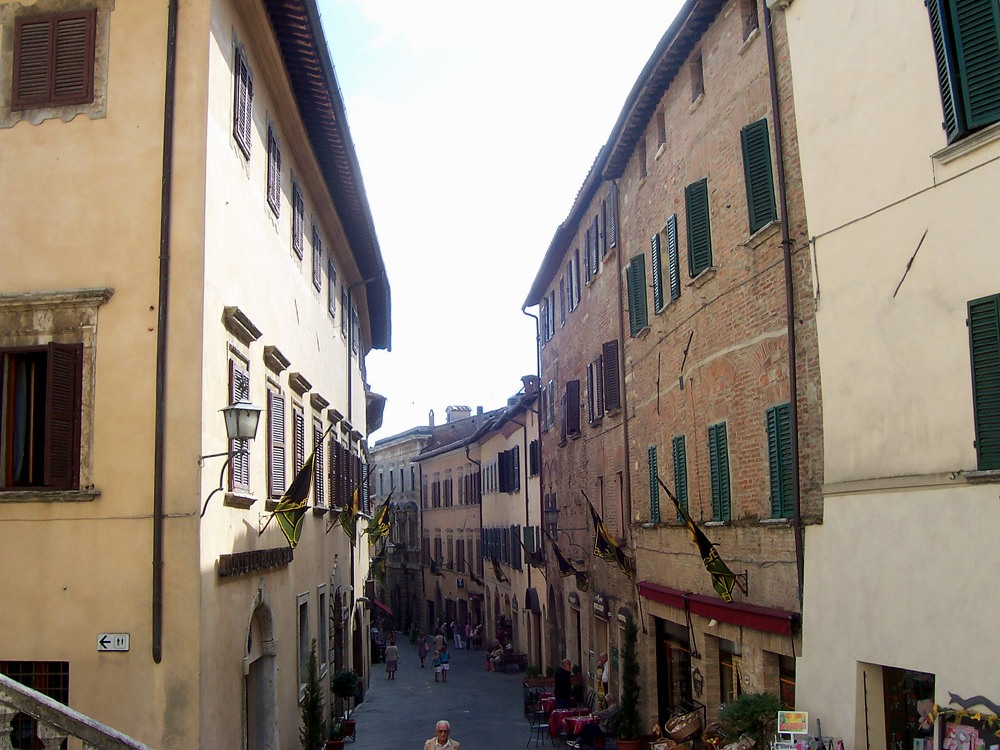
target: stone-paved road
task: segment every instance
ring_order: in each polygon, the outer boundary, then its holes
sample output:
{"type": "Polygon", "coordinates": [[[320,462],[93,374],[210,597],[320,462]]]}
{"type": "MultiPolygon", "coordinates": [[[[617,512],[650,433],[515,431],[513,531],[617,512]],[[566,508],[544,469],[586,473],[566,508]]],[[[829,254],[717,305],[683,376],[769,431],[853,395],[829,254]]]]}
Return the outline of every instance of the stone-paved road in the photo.
{"type": "Polygon", "coordinates": [[[373,665],[371,682],[364,701],[357,709],[357,742],[346,741],[345,750],[422,750],[424,741],[434,736],[436,722],[443,718],[451,723],[453,738],[461,743],[462,750],[521,750],[529,736],[529,725],[523,713],[523,673],[494,673],[485,671],[486,651],[450,650],[451,667],[447,684],[435,683],[430,655],[426,660],[427,666],[421,670],[418,657],[403,634],[396,641],[400,648],[400,664],[394,680],[387,680],[383,664],[373,665]]]}

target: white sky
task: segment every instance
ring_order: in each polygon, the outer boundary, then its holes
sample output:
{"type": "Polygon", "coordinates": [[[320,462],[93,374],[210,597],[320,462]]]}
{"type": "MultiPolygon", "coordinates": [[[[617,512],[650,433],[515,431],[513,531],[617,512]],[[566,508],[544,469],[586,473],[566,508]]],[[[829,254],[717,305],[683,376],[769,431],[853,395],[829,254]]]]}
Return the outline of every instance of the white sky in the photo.
{"type": "Polygon", "coordinates": [[[468,0],[317,0],[343,95],[392,292],[392,351],[374,351],[368,358],[368,384],[388,399],[382,428],[372,436],[375,441],[425,423],[430,408],[442,424],[449,403],[496,409],[521,388],[520,376],[536,373],[535,323],[520,311],[556,228],[566,218],[578,190],[609,133],[636,78],[679,8],[682,0],[603,0],[508,0],[499,4],[468,0]]]}

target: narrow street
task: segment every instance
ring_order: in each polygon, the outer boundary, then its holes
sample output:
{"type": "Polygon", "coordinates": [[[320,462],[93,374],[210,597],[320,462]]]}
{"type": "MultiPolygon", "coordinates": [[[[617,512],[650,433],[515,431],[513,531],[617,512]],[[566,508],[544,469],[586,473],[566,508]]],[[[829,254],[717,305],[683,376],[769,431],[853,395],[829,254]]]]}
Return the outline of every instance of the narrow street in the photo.
{"type": "Polygon", "coordinates": [[[461,743],[462,749],[505,750],[509,748],[523,748],[529,732],[528,723],[523,714],[522,689],[524,672],[494,673],[485,671],[486,651],[450,649],[451,665],[447,684],[435,684],[430,655],[426,660],[426,666],[421,670],[418,657],[404,635],[400,633],[397,642],[400,648],[400,663],[394,680],[387,679],[383,664],[373,665],[371,683],[364,700],[355,713],[357,720],[357,742],[345,744],[351,750],[421,750],[425,741],[434,736],[436,722],[443,719],[451,723],[453,739],[461,743]]]}

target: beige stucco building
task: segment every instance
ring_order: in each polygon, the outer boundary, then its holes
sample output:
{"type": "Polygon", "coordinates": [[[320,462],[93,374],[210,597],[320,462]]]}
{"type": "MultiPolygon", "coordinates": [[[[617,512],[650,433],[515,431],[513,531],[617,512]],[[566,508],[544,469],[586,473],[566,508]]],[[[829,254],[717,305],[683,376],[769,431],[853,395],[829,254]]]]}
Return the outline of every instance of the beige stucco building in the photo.
{"type": "MultiPolygon", "coordinates": [[[[967,708],[995,717],[1000,691],[995,656],[1000,650],[1000,598],[988,578],[1000,562],[996,541],[1000,520],[997,489],[1000,449],[996,404],[1000,388],[1000,266],[997,262],[998,215],[991,203],[1000,179],[1000,95],[995,84],[1000,65],[1000,33],[995,2],[944,3],[795,0],[784,10],[790,45],[803,181],[811,240],[822,382],[825,470],[823,523],[809,532],[805,567],[803,653],[798,661],[796,705],[822,721],[823,734],[843,737],[847,748],[909,748],[929,743],[930,734],[919,726],[921,700],[953,708],[978,695],[967,708]],[[976,706],[982,698],[995,704],[991,711],[976,706]]],[[[985,747],[997,743],[993,730],[979,728],[985,747]]],[[[937,748],[951,719],[937,722],[937,748]]]]}
{"type": "Polygon", "coordinates": [[[0,307],[0,560],[7,603],[0,611],[0,669],[54,694],[74,708],[158,748],[284,748],[298,745],[299,704],[310,643],[316,639],[323,677],[344,666],[365,672],[368,611],[356,597],[368,575],[367,544],[353,551],[342,531],[329,526],[365,473],[367,433],[380,422],[382,399],[366,387],[365,355],[390,344],[390,288],[314,0],[231,2],[148,3],[62,0],[0,3],[0,147],[4,153],[0,307]],[[319,439],[310,503],[293,553],[275,522],[259,533],[276,503],[319,439]],[[255,440],[229,442],[218,410],[241,398],[264,409],[255,440]],[[60,63],[58,75],[44,64],[51,47],[60,63]]]}

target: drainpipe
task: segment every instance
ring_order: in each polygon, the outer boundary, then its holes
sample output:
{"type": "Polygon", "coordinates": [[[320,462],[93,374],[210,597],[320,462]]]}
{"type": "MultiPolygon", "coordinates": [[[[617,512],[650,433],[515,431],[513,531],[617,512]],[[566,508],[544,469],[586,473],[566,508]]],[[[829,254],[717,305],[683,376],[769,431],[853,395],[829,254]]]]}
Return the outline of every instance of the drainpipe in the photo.
{"type": "Polygon", "coordinates": [[[795,326],[794,291],[790,235],[784,165],[784,156],[777,75],[771,12],[765,3],[764,12],[764,21],[775,145],[777,188],[780,206],[781,228],[786,304],[788,361],[789,374],[793,500],[793,526],[799,606],[802,607],[804,570],[803,541],[803,530],[799,476],[800,468],[799,435],[797,401],[797,368],[795,326]]]}
{"type": "Polygon", "coordinates": [[[155,371],[153,509],[152,550],[152,624],[151,645],[153,662],[159,664],[162,659],[163,585],[164,480],[165,426],[168,303],[169,293],[173,122],[175,95],[178,0],[170,0],[168,8],[168,22],[166,42],[166,62],[161,181],[161,214],[156,358],[155,371]]]}
{"type": "MultiPolygon", "coordinates": [[[[621,343],[618,362],[621,379],[620,387],[622,403],[622,418],[624,449],[623,494],[628,519],[623,519],[622,528],[624,533],[627,524],[631,522],[632,515],[631,498],[631,481],[628,401],[626,385],[625,353],[624,304],[624,293],[622,281],[623,266],[622,257],[624,246],[621,235],[620,214],[619,217],[619,232],[616,259],[618,294],[618,309],[619,317],[618,321],[619,335],[621,343]]],[[[635,552],[635,547],[633,535],[629,534],[633,552],[635,552]]],[[[616,182],[615,187],[615,194],[616,202],[619,193],[616,182]]],[[[617,212],[617,205],[613,208],[617,212]]]]}

